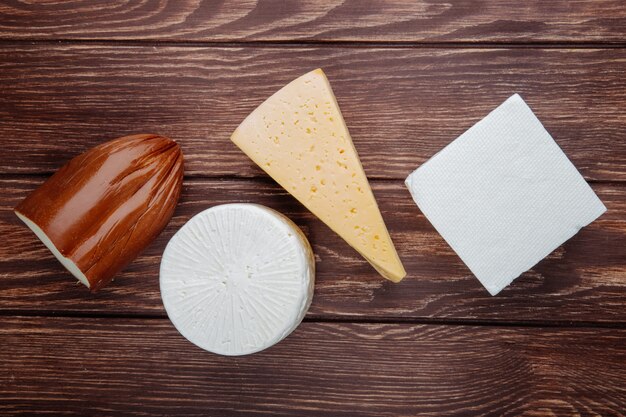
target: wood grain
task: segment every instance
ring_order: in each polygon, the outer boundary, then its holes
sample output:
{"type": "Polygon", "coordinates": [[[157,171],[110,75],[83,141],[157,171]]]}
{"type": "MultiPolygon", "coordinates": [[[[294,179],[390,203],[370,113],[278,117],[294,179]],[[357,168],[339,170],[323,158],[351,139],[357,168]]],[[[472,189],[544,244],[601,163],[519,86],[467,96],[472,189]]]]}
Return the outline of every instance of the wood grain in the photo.
{"type": "Polygon", "coordinates": [[[232,202],[255,202],[274,208],[292,218],[305,232],[313,246],[317,261],[315,296],[308,318],[348,318],[401,320],[428,319],[537,322],[560,321],[626,323],[626,254],[623,247],[626,235],[626,186],[595,184],[594,189],[608,208],[607,212],[496,297],[491,297],[419,211],[401,181],[374,181],[373,188],[408,275],[401,284],[394,284],[383,279],[349,246],[272,181],[250,180],[186,180],[176,216],[155,243],[110,285],[94,296],[74,280],[11,211],[12,207],[31,190],[42,182],[44,178],[18,178],[0,181],[0,233],[12,244],[0,246],[0,311],[18,311],[69,313],[151,315],[164,316],[158,286],[158,271],[161,253],[170,237],[193,215],[213,205],[232,202]]]}
{"type": "Polygon", "coordinates": [[[626,181],[626,50],[571,50],[512,49],[508,50],[332,48],[224,48],[168,47],[36,46],[0,46],[0,132],[4,151],[0,155],[0,173],[50,173],[70,158],[100,142],[131,133],[152,132],[169,136],[181,143],[186,159],[186,175],[215,177],[234,176],[251,177],[265,175],[229,141],[230,134],[251,110],[289,81],[314,68],[323,67],[328,74],[369,178],[403,178],[515,92],[520,92],[586,179],[626,181]]]}
{"type": "Polygon", "coordinates": [[[435,1],[331,0],[305,2],[273,0],[222,1],[168,0],[105,1],[39,2],[11,0],[0,5],[0,38],[17,39],[88,39],[206,41],[349,41],[455,42],[585,42],[624,43],[626,31],[626,8],[621,0],[559,0],[547,2],[540,0],[491,2],[470,0],[435,1]]]}
{"type": "Polygon", "coordinates": [[[304,323],[284,341],[264,352],[246,357],[221,357],[202,351],[182,338],[167,320],[16,318],[5,319],[0,332],[0,412],[4,415],[46,413],[58,415],[208,415],[231,416],[253,415],[344,416],[450,416],[454,415],[491,416],[623,416],[626,409],[626,329],[543,329],[381,324],[304,323]]]}
{"type": "Polygon", "coordinates": [[[311,2],[272,0],[100,0],[46,1],[8,0],[0,3],[0,228],[0,255],[0,415],[144,415],[451,416],[625,416],[626,401],[626,19],[624,0],[490,1],[323,0],[311,2]],[[610,210],[494,298],[489,296],[415,206],[402,183],[405,176],[515,92],[522,95],[610,210]],[[159,259],[169,237],[193,215],[212,205],[238,201],[264,204],[287,214],[306,232],[317,256],[315,298],[305,321],[289,338],[267,351],[247,357],[229,358],[205,353],[181,337],[165,317],[158,289],[159,259]],[[159,238],[108,287],[94,295],[76,282],[10,210],[68,159],[105,140],[140,131],[170,135],[182,145],[187,160],[183,198],[172,221],[159,238]],[[399,285],[385,281],[351,248],[259,170],[227,139],[239,122],[262,101],[292,79],[318,66],[327,72],[396,245],[410,275],[399,285]]]}

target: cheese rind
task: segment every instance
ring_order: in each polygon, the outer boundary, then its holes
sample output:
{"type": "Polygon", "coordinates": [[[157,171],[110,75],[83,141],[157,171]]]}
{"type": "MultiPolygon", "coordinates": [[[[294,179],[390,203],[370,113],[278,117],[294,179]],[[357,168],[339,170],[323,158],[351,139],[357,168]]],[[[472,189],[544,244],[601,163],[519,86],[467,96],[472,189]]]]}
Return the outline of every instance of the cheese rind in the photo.
{"type": "Polygon", "coordinates": [[[72,260],[66,257],[62,254],[43,230],[35,223],[20,213],[19,212],[15,212],[19,219],[23,221],[35,234],[41,241],[71,274],[89,289],[91,285],[88,279],[85,275],[72,260]]]}
{"type": "Polygon", "coordinates": [[[253,204],[225,204],[208,209],[196,215],[179,230],[169,242],[163,255],[160,272],[160,286],[163,302],[169,318],[180,333],[190,341],[205,350],[222,355],[245,355],[265,349],[285,338],[299,325],[310,305],[313,296],[315,260],[310,245],[300,229],[284,216],[269,208],[253,204]]]}
{"type": "Polygon", "coordinates": [[[183,155],[179,146],[172,139],[152,134],[139,134],[119,138],[103,143],[73,158],[24,199],[15,209],[15,213],[37,236],[63,265],[69,271],[94,293],[112,280],[114,276],[136,258],[142,251],[164,228],[173,214],[182,189],[183,173],[183,155]]]}
{"type": "Polygon", "coordinates": [[[306,74],[288,84],[264,102],[245,119],[232,135],[231,140],[268,174],[370,262],[379,273],[391,281],[399,282],[406,274],[384,222],[353,143],[327,78],[320,68],[306,74]]]}

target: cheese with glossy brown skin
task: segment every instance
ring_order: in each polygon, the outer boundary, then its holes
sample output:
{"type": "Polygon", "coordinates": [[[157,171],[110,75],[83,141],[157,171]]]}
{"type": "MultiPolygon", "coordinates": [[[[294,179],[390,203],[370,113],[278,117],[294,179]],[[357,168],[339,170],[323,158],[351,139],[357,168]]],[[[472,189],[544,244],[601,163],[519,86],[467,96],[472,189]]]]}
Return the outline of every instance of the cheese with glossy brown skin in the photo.
{"type": "Polygon", "coordinates": [[[161,232],[172,216],[181,192],[183,176],[183,156],[178,144],[170,139],[152,134],[140,134],[119,138],[99,145],[71,160],[16,207],[15,212],[38,236],[69,271],[93,291],[98,290],[111,281],[116,274],[127,265],[161,232]]]}

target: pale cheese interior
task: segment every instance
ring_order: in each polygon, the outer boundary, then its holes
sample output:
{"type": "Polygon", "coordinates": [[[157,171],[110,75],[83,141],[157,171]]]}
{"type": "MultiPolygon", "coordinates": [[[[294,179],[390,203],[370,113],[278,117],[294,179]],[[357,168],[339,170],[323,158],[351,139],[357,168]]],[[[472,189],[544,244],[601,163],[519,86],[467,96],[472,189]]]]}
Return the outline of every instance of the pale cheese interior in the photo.
{"type": "Polygon", "coordinates": [[[321,69],[317,69],[295,80],[280,90],[263,103],[243,121],[230,138],[255,162],[282,186],[361,254],[386,278],[396,282],[400,281],[406,274],[385,225],[347,128],[327,78],[321,69]]]}
{"type": "Polygon", "coordinates": [[[15,212],[18,217],[27,225],[44,244],[50,251],[61,263],[64,267],[82,283],[89,288],[90,286],[88,279],[80,269],[68,258],[63,256],[46,234],[39,226],[19,212],[15,212]]]}

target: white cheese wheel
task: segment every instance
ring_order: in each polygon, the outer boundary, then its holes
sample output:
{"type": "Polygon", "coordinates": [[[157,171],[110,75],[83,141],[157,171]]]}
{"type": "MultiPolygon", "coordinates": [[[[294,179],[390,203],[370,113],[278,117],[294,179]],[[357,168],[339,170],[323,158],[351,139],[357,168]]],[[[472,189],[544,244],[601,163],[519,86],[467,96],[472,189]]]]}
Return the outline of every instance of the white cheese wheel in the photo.
{"type": "Polygon", "coordinates": [[[194,216],[172,237],[163,254],[160,271],[160,286],[162,299],[169,318],[180,333],[190,341],[205,350],[222,355],[245,355],[266,349],[289,335],[301,322],[312,301],[314,282],[314,257],[307,239],[297,226],[284,216],[269,208],[254,204],[226,204],[213,207],[194,216]]]}

